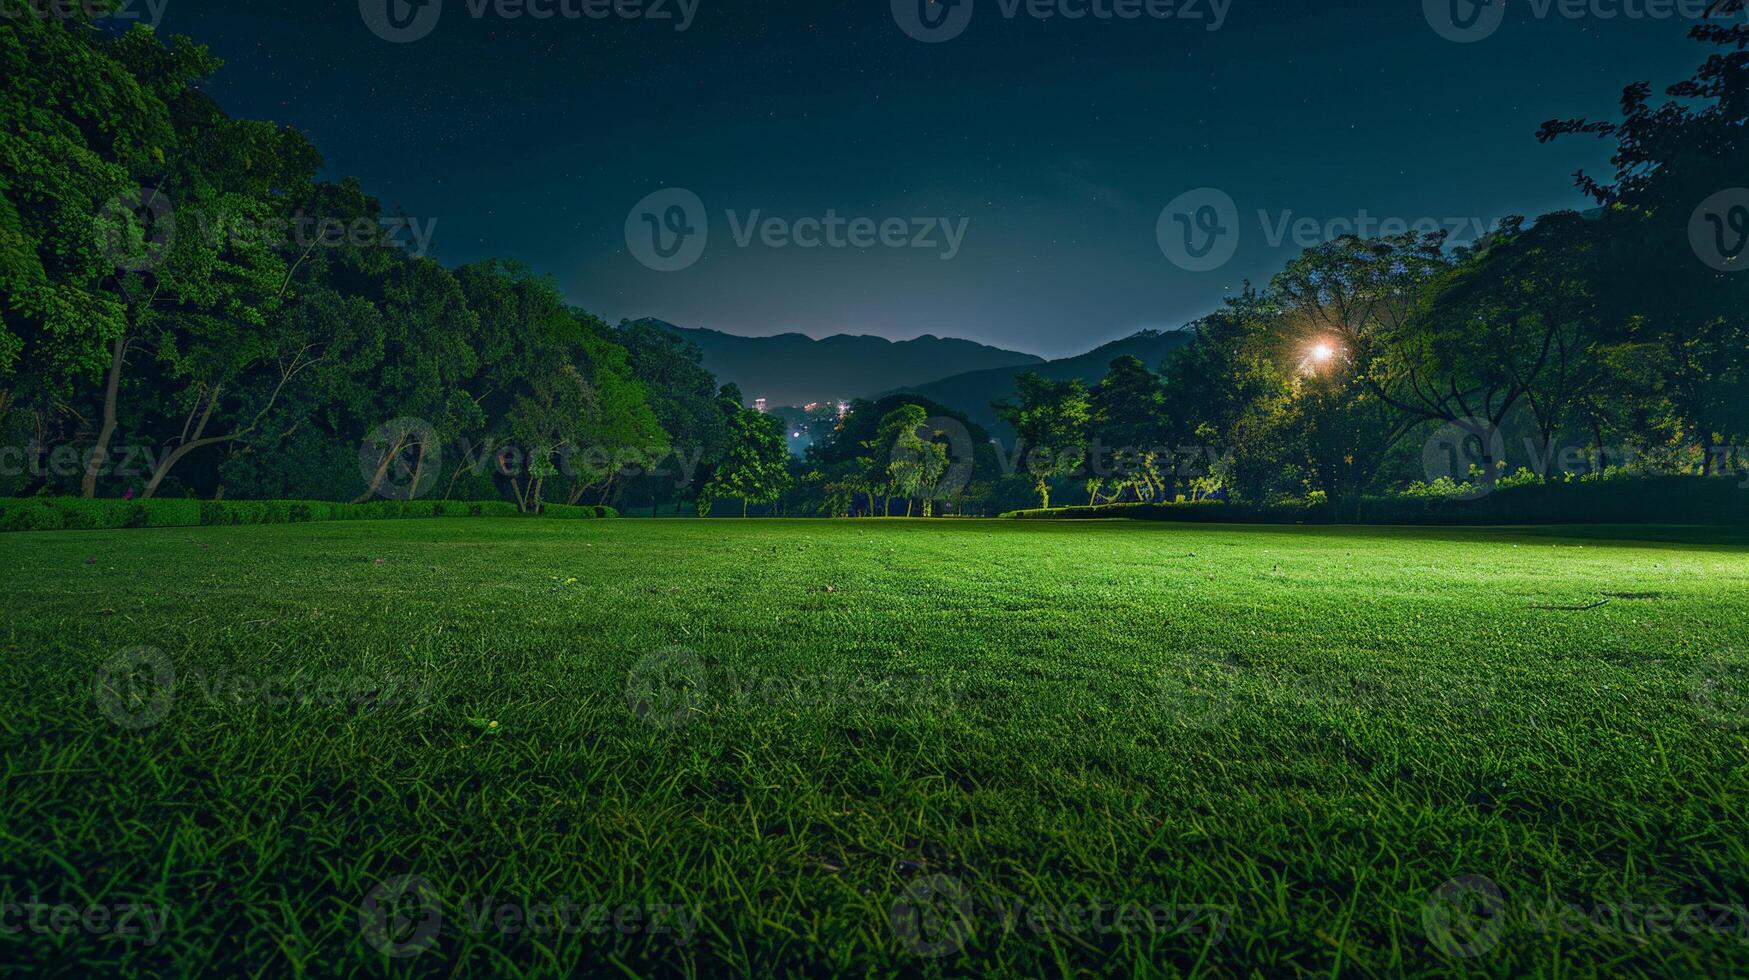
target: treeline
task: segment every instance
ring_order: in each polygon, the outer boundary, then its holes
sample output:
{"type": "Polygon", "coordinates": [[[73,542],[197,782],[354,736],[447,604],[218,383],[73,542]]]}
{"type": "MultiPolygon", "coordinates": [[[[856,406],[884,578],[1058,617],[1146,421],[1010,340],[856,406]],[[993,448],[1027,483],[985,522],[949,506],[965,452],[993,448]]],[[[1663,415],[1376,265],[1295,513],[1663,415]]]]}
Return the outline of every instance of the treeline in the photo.
{"type": "Polygon", "coordinates": [[[1620,121],[1560,120],[1544,124],[1540,141],[1581,134],[1612,141],[1613,176],[1576,175],[1598,208],[1509,221],[1470,248],[1450,248],[1442,234],[1338,240],[1307,250],[1261,288],[1249,285],[1222,310],[1191,326],[1196,336],[1155,372],[1132,358],[1112,363],[1110,374],[1094,385],[1022,375],[1012,404],[998,406],[1022,440],[1013,470],[1030,476],[1037,506],[1077,493],[1068,503],[1154,502],[1214,497],[1256,504],[1357,500],[1369,495],[1476,497],[1502,485],[1687,473],[1746,475],[1749,457],[1749,193],[1749,37],[1741,0],[1718,6],[1725,23],[1695,27],[1692,36],[1715,49],[1692,78],[1668,89],[1669,102],[1657,103],[1643,82],[1624,91],[1620,121]]]}
{"type": "Polygon", "coordinates": [[[84,6],[63,17],[0,18],[0,484],[0,496],[51,495],[345,500],[429,498],[510,500],[527,512],[552,502],[602,504],[630,493],[654,500],[770,499],[788,459],[776,422],[743,408],[738,391],[718,387],[691,345],[645,327],[616,329],[565,302],[552,283],[510,263],[492,261],[449,270],[422,253],[429,226],[388,214],[353,181],[318,181],[321,156],[298,132],[265,122],[230,118],[198,87],[220,64],[185,37],[164,42],[142,26],[118,36],[98,28],[84,6]]]}
{"type": "Polygon", "coordinates": [[[781,419],[755,412],[705,369],[697,347],[646,322],[612,326],[566,302],[552,283],[509,261],[446,268],[424,253],[431,225],[388,213],[351,180],[319,181],[319,153],[295,130],[227,116],[197,86],[220,65],[188,39],[102,32],[85,16],[0,18],[0,496],[509,501],[525,513],[552,504],[613,505],[630,514],[749,513],[803,516],[989,514],[1050,502],[1354,500],[1383,493],[1465,497],[1504,483],[1741,470],[1749,427],[1749,144],[1749,62],[1743,0],[1722,0],[1723,21],[1693,29],[1710,56],[1660,103],[1644,83],[1626,89],[1619,121],[1554,120],[1539,137],[1596,136],[1612,143],[1613,174],[1577,177],[1598,208],[1510,222],[1471,247],[1454,250],[1439,234],[1339,240],[1311,249],[1192,328],[1196,338],[1161,366],[1123,358],[1093,384],[1024,375],[1001,412],[1020,440],[1004,447],[952,408],[907,395],[855,403],[843,419],[815,419],[823,433],[801,461],[790,458],[781,419]]]}
{"type": "Polygon", "coordinates": [[[1341,239],[1304,251],[1266,285],[1247,287],[1222,310],[1190,326],[1196,337],[1156,370],[1134,358],[1120,359],[1094,384],[1022,374],[1012,400],[995,407],[1018,435],[1018,446],[991,449],[986,436],[948,438],[965,420],[935,405],[859,405],[845,430],[815,449],[793,495],[817,512],[888,512],[883,498],[935,498],[973,513],[1052,505],[1223,500],[1262,506],[1327,502],[1350,514],[1369,495],[1473,499],[1505,486],[1680,474],[1749,476],[1749,125],[1749,38],[1742,0],[1728,0],[1690,34],[1712,50],[1692,78],[1667,88],[1668,102],[1657,102],[1644,82],[1624,90],[1619,121],[1559,120],[1544,124],[1540,141],[1583,135],[1611,141],[1613,175],[1575,177],[1598,208],[1509,221],[1469,248],[1450,248],[1443,234],[1341,239]],[[948,464],[955,442],[977,447],[977,464],[955,479],[948,464]]]}

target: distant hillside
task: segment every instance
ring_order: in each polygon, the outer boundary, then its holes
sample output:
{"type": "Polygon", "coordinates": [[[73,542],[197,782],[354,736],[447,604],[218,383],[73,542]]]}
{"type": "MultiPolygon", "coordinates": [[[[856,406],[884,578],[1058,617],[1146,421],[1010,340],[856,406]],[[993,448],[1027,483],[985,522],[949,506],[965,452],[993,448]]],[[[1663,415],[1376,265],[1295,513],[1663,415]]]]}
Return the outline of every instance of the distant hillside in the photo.
{"type": "Polygon", "coordinates": [[[998,418],[991,403],[1013,398],[1015,377],[1023,371],[1030,370],[1057,381],[1078,378],[1091,385],[1104,377],[1112,360],[1129,354],[1137,357],[1151,369],[1157,370],[1170,353],[1189,342],[1193,335],[1188,331],[1157,331],[1147,330],[1107,344],[1081,355],[1040,364],[973,371],[924,384],[906,386],[901,390],[913,392],[959,410],[999,439],[1012,439],[1012,429],[998,418]]]}
{"type": "Polygon", "coordinates": [[[923,384],[954,375],[989,369],[1017,368],[1046,363],[1037,356],[987,346],[967,341],[925,335],[912,340],[896,342],[877,337],[838,335],[818,340],[794,333],[768,337],[741,337],[713,330],[684,328],[649,317],[643,321],[671,331],[695,343],[703,353],[703,365],[723,382],[735,382],[749,402],[763,396],[771,407],[874,396],[894,389],[923,384]]]}

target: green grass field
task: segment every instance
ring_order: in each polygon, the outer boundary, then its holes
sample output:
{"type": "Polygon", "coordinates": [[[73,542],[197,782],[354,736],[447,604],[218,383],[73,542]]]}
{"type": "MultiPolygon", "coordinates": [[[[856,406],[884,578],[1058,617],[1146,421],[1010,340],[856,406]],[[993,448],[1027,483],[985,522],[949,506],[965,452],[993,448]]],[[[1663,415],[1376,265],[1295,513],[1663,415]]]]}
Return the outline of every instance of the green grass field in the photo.
{"type": "Polygon", "coordinates": [[[985,522],[551,522],[478,519],[0,535],[0,751],[0,963],[61,972],[337,974],[864,975],[1744,975],[1749,956],[1749,538],[1739,532],[1569,529],[1514,532],[985,522]]]}

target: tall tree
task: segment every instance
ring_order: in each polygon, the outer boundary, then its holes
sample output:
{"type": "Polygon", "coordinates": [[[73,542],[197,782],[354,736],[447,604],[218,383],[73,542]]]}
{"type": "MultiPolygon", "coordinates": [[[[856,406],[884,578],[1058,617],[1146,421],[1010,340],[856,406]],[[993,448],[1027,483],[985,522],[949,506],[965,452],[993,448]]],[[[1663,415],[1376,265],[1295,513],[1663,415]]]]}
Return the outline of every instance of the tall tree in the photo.
{"type": "Polygon", "coordinates": [[[1051,482],[1083,473],[1091,412],[1087,389],[1080,379],[1058,381],[1048,379],[1035,372],[1023,372],[1016,377],[1016,398],[1014,402],[999,402],[993,406],[1001,417],[1011,425],[1017,434],[1016,454],[1028,475],[1032,478],[1043,508],[1050,507],[1051,482]]]}
{"type": "Polygon", "coordinates": [[[1167,483],[1159,469],[1159,454],[1168,447],[1164,411],[1165,398],[1160,379],[1138,357],[1125,356],[1111,361],[1107,375],[1089,393],[1089,463],[1093,471],[1089,477],[1090,503],[1096,503],[1099,491],[1109,485],[1115,500],[1132,491],[1139,500],[1153,499],[1167,491],[1167,483]]]}

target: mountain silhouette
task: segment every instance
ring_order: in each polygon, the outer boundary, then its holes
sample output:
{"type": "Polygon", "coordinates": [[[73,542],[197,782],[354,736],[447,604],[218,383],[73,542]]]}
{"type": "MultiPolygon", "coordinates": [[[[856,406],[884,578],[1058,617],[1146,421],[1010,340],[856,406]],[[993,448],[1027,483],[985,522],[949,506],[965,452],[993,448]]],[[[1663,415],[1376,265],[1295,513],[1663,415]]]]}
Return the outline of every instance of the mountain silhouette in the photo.
{"type": "Polygon", "coordinates": [[[992,403],[1013,398],[1015,390],[1015,377],[1023,371],[1032,371],[1055,380],[1079,378],[1091,387],[1106,375],[1111,361],[1126,355],[1136,356],[1150,369],[1157,370],[1171,353],[1191,341],[1195,335],[1189,330],[1160,331],[1145,330],[1077,356],[1037,364],[977,370],[925,383],[906,386],[898,390],[914,393],[959,410],[998,439],[1007,440],[1013,438],[1013,430],[997,416],[992,403]]]}
{"type": "Polygon", "coordinates": [[[964,373],[1041,365],[1046,362],[1040,357],[966,341],[929,335],[898,342],[871,336],[836,335],[817,340],[795,332],[766,337],[741,337],[709,329],[681,327],[652,317],[640,321],[672,332],[696,344],[703,353],[703,365],[723,383],[734,382],[749,402],[764,397],[771,408],[871,396],[964,373]]]}

